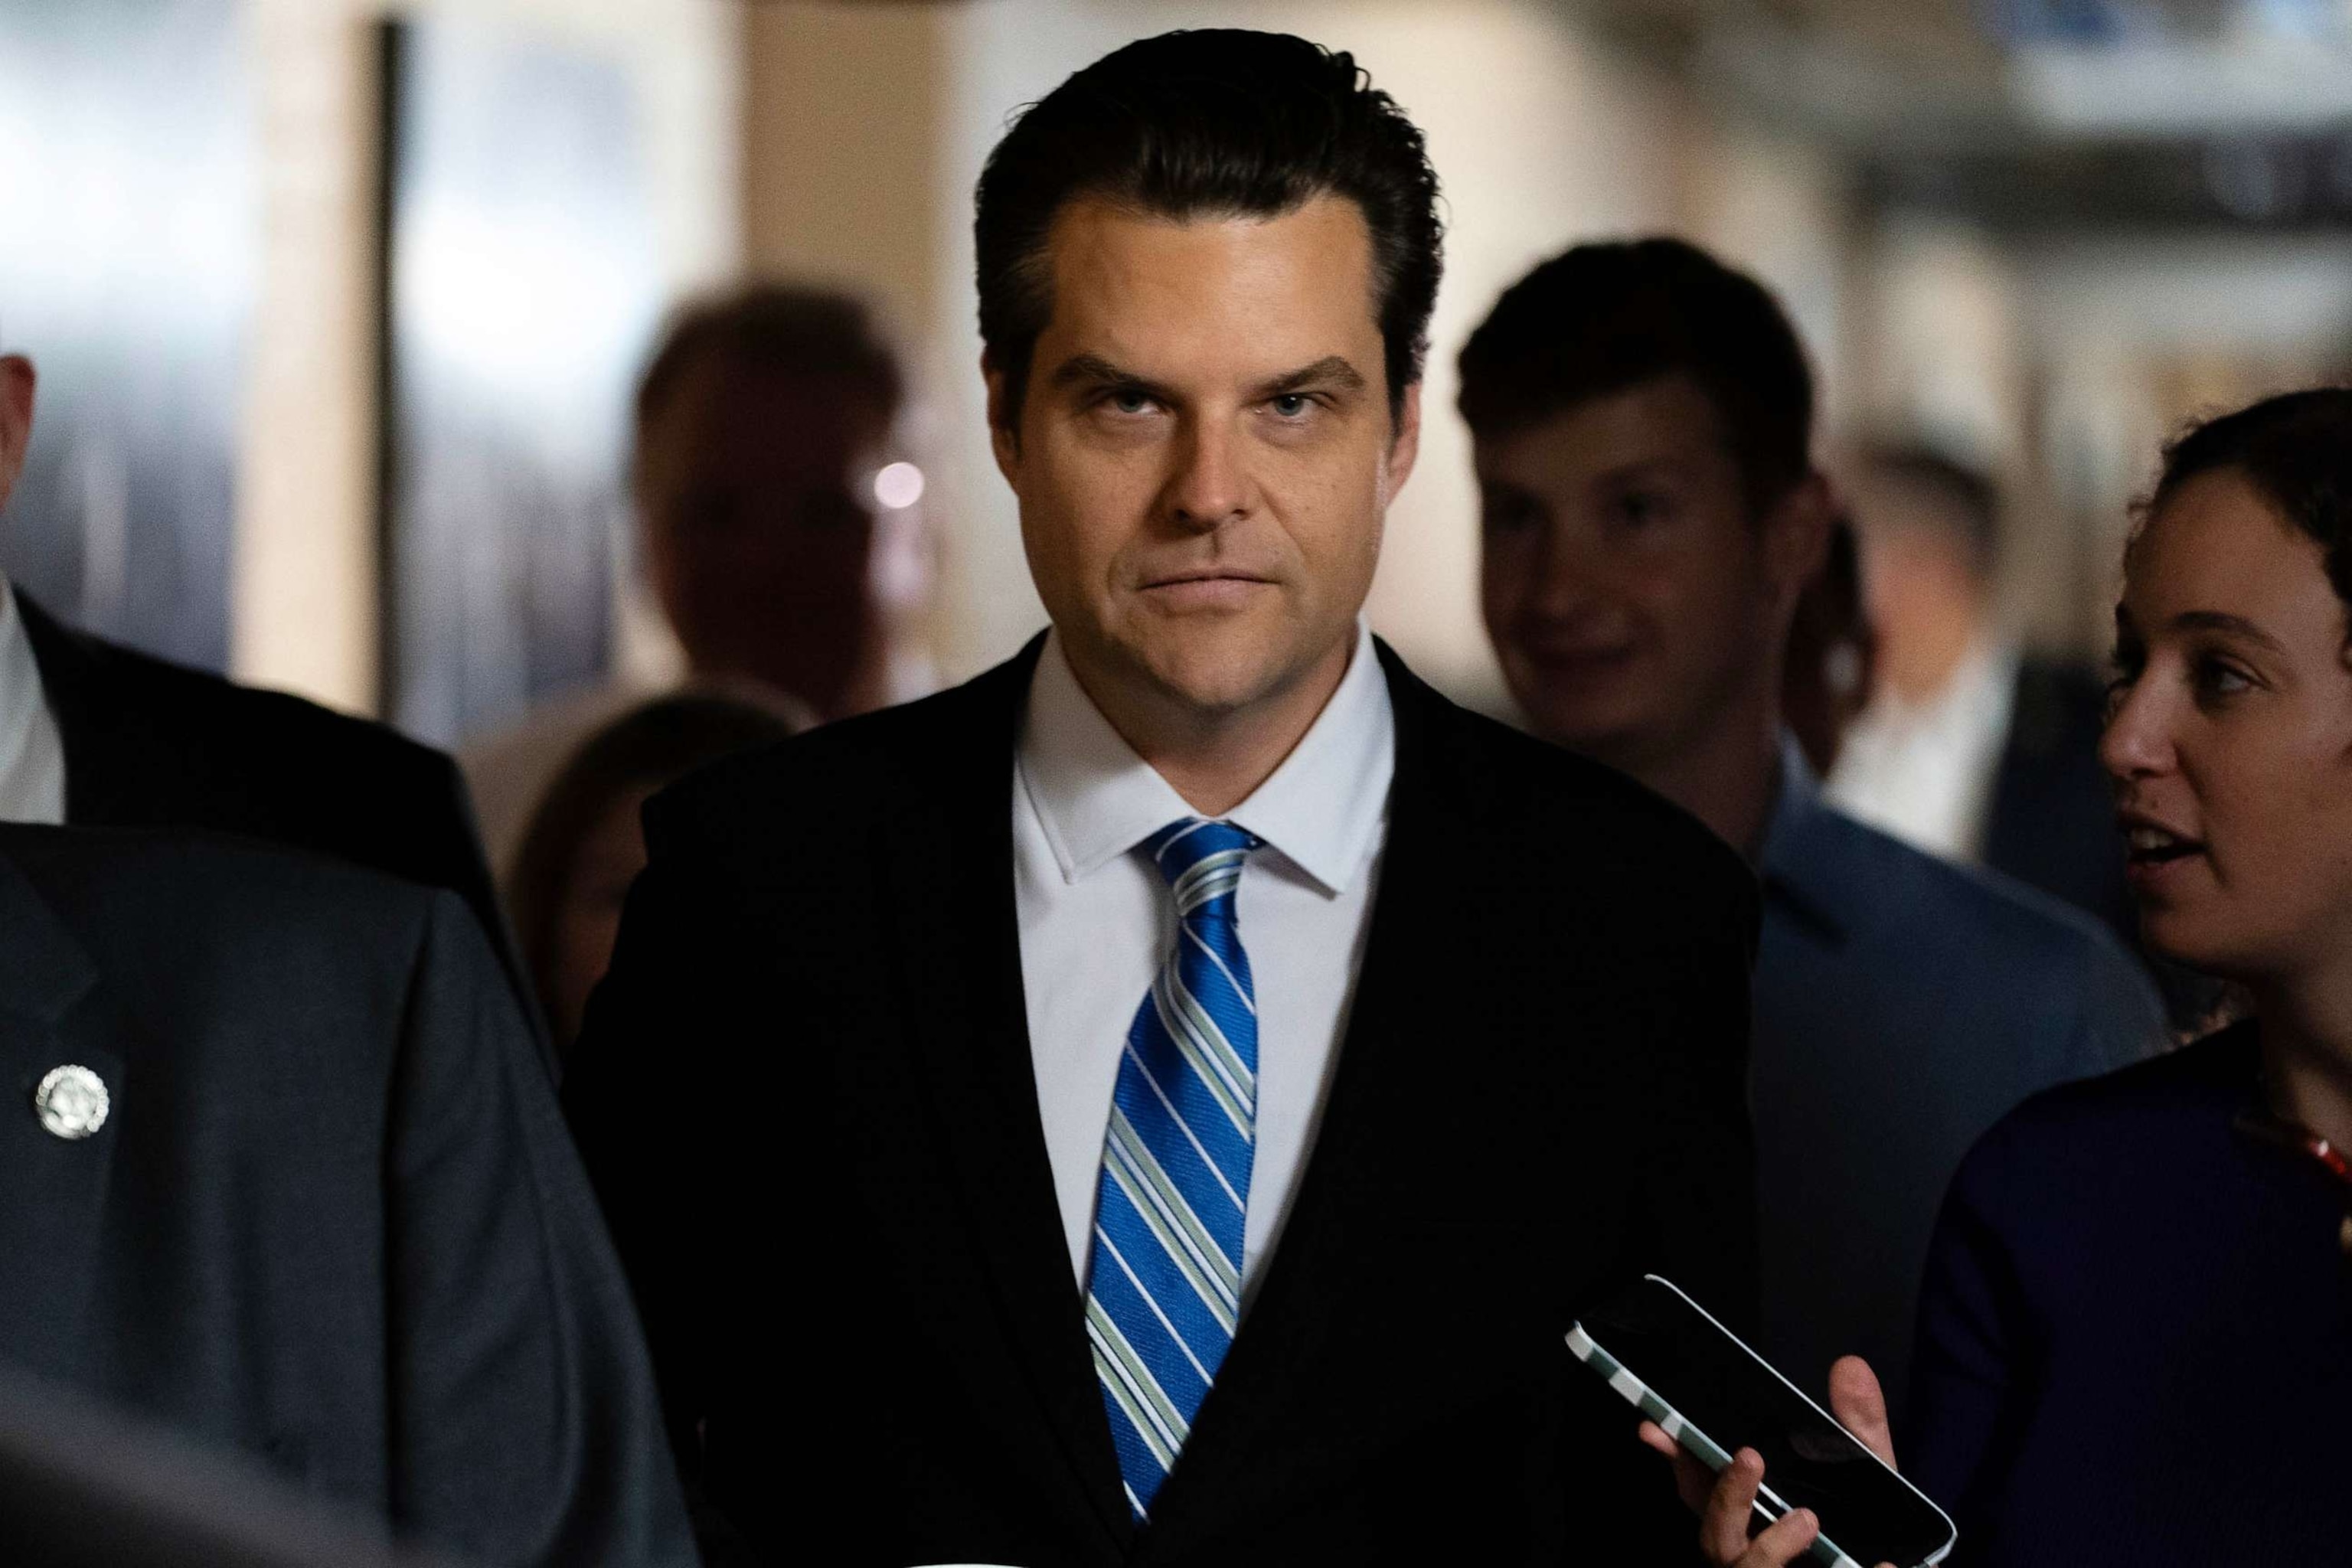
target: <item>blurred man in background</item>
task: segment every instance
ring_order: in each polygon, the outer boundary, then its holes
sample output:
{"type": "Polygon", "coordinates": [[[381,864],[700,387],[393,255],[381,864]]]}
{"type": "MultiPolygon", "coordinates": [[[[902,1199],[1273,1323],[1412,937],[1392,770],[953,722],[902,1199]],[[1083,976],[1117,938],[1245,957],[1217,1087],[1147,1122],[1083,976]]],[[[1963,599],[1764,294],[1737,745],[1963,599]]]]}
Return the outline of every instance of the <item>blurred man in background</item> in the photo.
{"type": "MultiPolygon", "coordinates": [[[[877,707],[889,699],[887,629],[873,578],[877,471],[884,464],[903,394],[901,370],[859,301],[839,294],[761,284],[688,308],[674,322],[643,374],[635,399],[632,486],[645,570],[656,604],[685,653],[688,684],[763,705],[797,728],[877,707]]],[[[494,862],[503,878],[545,788],[585,738],[649,693],[614,689],[571,699],[460,751],[494,862]]]]}
{"type": "Polygon", "coordinates": [[[1763,288],[1685,243],[1664,239],[1578,247],[1545,264],[1506,292],[1461,353],[1461,408],[1473,432],[1484,523],[1484,612],[1507,680],[1538,734],[1622,768],[1692,811],[1757,866],[1765,887],[1751,1068],[1762,1237],[1765,1353],[1818,1394],[1836,1356],[1858,1352],[1885,1374],[1898,1407],[1928,1234],[1947,1183],[1975,1136],[2033,1090],[2138,1058],[2157,1039],[2157,1005],[2138,969],[2101,928],[2035,896],[1912,850],[1824,805],[1804,755],[1782,726],[1782,666],[1800,592],[1820,567],[1832,504],[1811,458],[1813,383],[1792,326],[1763,288]]]}
{"type": "MultiPolygon", "coordinates": [[[[67,627],[0,577],[0,822],[200,828],[281,843],[459,892],[504,952],[504,927],[456,769],[446,756],[391,731],[286,695],[247,689],[67,627]]],[[[37,374],[28,358],[0,354],[0,514],[22,468],[34,429],[37,374]]]]}
{"type": "Polygon", "coordinates": [[[1826,787],[1830,799],[1854,816],[1942,858],[1988,866],[2097,917],[2129,942],[2137,942],[2137,915],[2126,879],[2125,847],[2114,826],[2109,784],[2096,754],[2104,721],[2104,681],[2093,668],[2026,657],[2000,624],[2000,522],[1998,492],[1985,475],[1923,447],[1878,447],[1864,452],[1848,487],[1862,535],[1867,612],[1879,635],[1879,685],[1874,701],[1856,722],[1826,787]]]}

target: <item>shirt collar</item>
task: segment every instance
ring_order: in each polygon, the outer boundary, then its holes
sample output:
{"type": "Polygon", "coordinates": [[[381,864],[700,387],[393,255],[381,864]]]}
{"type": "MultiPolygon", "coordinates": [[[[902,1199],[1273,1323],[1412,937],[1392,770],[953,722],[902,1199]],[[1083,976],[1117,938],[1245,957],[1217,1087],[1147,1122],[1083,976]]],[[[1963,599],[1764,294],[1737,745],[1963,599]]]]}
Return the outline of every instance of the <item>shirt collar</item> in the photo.
{"type": "Polygon", "coordinates": [[[64,760],[60,738],[45,691],[38,664],[13,590],[4,574],[0,575],[0,820],[55,825],[64,822],[64,760]]]}
{"type": "MultiPolygon", "coordinates": [[[[1394,767],[1394,719],[1388,691],[1368,630],[1360,623],[1348,669],[1315,722],[1271,776],[1224,817],[1263,839],[1329,896],[1343,894],[1365,867],[1383,821],[1394,767]]],[[[1197,814],[1118,734],[1080,687],[1054,633],[1037,663],[1016,755],[1019,776],[1066,881],[1074,884],[1115,859],[1171,822],[1197,814]]]]}

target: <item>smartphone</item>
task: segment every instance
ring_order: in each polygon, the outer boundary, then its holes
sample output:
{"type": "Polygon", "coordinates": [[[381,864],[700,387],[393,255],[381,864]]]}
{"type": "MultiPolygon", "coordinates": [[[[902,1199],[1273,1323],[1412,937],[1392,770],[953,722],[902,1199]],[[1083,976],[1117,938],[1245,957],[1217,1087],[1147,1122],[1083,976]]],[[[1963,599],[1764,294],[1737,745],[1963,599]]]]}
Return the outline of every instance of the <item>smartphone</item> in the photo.
{"type": "Polygon", "coordinates": [[[1811,1509],[1822,1525],[1809,1555],[1835,1568],[1892,1563],[1900,1568],[1920,1568],[1944,1561],[1958,1535],[1950,1518],[1684,1292],[1661,1277],[1648,1276],[1579,1321],[1567,1336],[1570,1351],[1692,1455],[1719,1473],[1740,1447],[1757,1450],[1766,1465],[1755,1508],[1769,1522],[1798,1508],[1811,1509]]]}

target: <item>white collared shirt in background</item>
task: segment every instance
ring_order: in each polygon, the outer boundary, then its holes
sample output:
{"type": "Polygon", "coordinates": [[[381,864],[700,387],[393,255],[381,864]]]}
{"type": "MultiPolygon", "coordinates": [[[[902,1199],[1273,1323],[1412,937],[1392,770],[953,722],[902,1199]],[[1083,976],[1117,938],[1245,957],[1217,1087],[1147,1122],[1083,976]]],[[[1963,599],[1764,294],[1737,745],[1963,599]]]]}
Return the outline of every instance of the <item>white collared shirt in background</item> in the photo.
{"type": "Polygon", "coordinates": [[[1915,707],[1883,692],[1848,731],[1825,789],[1831,802],[1850,815],[1933,855],[1970,863],[1981,859],[1998,772],[2013,717],[2021,656],[2013,645],[1979,639],[1959,661],[1940,694],[1915,707]]]}
{"type": "MultiPolygon", "coordinates": [[[[1117,732],[1075,679],[1055,635],[1038,661],[1016,752],[1013,799],[1014,874],[1026,1016],[1045,1135],[1075,1278],[1083,1289],[1110,1101],[1129,1028],[1176,932],[1169,885],[1137,846],[1167,824],[1197,814],[1117,732]]],[[[1237,893],[1236,927],[1251,964],[1259,1027],[1255,1152],[1244,1228],[1244,1305],[1279,1233],[1311,1145],[1355,989],[1386,830],[1388,797],[1394,769],[1394,714],[1369,632],[1360,626],[1348,672],[1316,721],[1278,769],[1226,818],[1266,843],[1247,859],[1237,893]]]]}
{"type": "Polygon", "coordinates": [[[66,818],[65,754],[61,737],[46,695],[34,653],[10,584],[0,575],[0,821],[60,826],[66,818]]]}

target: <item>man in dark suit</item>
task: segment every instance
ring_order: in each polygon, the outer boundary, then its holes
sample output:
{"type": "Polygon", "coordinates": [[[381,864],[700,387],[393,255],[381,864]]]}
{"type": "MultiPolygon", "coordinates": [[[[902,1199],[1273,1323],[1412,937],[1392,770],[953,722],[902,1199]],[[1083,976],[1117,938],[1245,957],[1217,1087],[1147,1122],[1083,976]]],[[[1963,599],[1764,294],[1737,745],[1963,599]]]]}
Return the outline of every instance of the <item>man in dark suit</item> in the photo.
{"type": "Polygon", "coordinates": [[[834,725],[688,780],[646,809],[649,856],[577,1057],[566,1101],[637,1293],[688,1481],[760,1557],[855,1563],[1182,1564],[1655,1560],[1687,1531],[1622,1407],[1563,1348],[1578,1310],[1628,1276],[1656,1268],[1741,1321],[1755,1289],[1742,1058],[1755,892],[1738,858],[1682,814],[1616,775],[1456,709],[1421,683],[1360,626],[1386,504],[1416,455],[1423,335],[1438,278],[1436,191],[1418,132],[1345,55],[1271,35],[1200,31],[1135,43],[1081,71],[1025,113],[993,153],[978,194],[977,250],[991,421],[1051,631],[972,684],[912,706],[834,725]]]}
{"type": "Polygon", "coordinates": [[[1974,1138],[2035,1090],[2136,1060],[2159,1043],[2159,1016],[2147,979],[2105,931],[2029,889],[1922,854],[1829,807],[1780,712],[1782,660],[1801,587],[1821,562],[1832,506],[1811,458],[1812,379],[1792,325],[1761,285],[1680,240],[1580,246],[1541,265],[1506,292],[1462,352],[1462,395],[1482,493],[1485,614],[1507,681],[1538,733],[1622,768],[1692,809],[1757,865],[1765,888],[1751,1063],[1764,1286],[1760,1350],[1818,1396],[1839,1354],[1863,1353],[1900,1410],[1921,1269],[1943,1191],[1974,1138]]]}
{"type": "Polygon", "coordinates": [[[0,1131],[0,1360],[260,1462],[313,1491],[384,1520],[399,1534],[488,1563],[691,1563],[692,1546],[626,1291],[530,1037],[474,920],[453,895],[269,847],[185,835],[2,826],[0,841],[0,1081],[13,1087],[0,1131]]]}
{"type": "MultiPolygon", "coordinates": [[[[505,930],[456,767],[447,757],[380,726],[344,717],[290,696],[248,689],[68,628],[0,576],[0,822],[197,828],[280,843],[458,892],[505,953],[505,930]]],[[[19,474],[34,422],[36,372],[27,358],[0,354],[0,512],[19,474]]]]}

